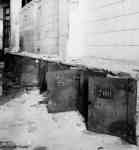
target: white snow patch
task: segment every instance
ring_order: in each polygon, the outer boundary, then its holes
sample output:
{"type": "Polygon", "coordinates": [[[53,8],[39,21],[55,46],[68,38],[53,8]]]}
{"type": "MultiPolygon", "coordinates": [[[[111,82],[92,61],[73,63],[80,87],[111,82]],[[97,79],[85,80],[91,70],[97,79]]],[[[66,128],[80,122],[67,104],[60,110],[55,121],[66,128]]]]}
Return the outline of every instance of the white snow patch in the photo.
{"type": "Polygon", "coordinates": [[[78,112],[74,111],[59,113],[53,114],[49,114],[45,105],[38,104],[38,102],[43,100],[43,96],[40,95],[38,90],[34,90],[28,93],[23,93],[20,97],[12,99],[6,104],[0,106],[0,121],[0,140],[10,140],[22,145],[30,145],[30,150],[37,146],[44,146],[48,147],[48,150],[96,150],[100,147],[104,148],[104,150],[137,150],[137,146],[127,144],[123,144],[120,139],[120,138],[112,136],[101,134],[94,133],[86,130],[85,125],[81,116],[78,112]]]}

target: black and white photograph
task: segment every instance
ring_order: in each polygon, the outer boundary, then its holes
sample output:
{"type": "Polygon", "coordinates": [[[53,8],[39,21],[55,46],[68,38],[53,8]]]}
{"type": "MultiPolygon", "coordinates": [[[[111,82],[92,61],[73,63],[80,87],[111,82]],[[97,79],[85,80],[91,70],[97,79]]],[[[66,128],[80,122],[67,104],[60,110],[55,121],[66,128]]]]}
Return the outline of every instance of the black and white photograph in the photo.
{"type": "Polygon", "coordinates": [[[139,150],[139,0],[0,0],[0,150],[139,150]]]}

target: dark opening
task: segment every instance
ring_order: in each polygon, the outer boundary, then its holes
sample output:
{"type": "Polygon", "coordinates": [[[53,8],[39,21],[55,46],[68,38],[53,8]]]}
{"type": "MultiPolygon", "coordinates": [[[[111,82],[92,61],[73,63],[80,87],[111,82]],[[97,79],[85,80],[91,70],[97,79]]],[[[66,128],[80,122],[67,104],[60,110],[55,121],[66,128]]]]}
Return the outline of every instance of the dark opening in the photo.
{"type": "Polygon", "coordinates": [[[0,8],[0,60],[1,62],[3,58],[2,53],[3,55],[2,47],[3,49],[3,8],[0,8]]]}
{"type": "Polygon", "coordinates": [[[33,0],[22,0],[22,7],[23,7],[28,3],[33,0]]]}
{"type": "Polygon", "coordinates": [[[5,49],[10,47],[10,31],[11,31],[10,27],[11,29],[10,24],[10,8],[11,7],[7,6],[2,8],[3,12],[2,24],[2,28],[3,32],[2,33],[2,47],[1,56],[1,60],[5,59],[4,58],[5,49]]]}
{"type": "Polygon", "coordinates": [[[10,8],[8,7],[4,7],[3,10],[3,48],[9,48],[10,44],[10,8]]]}

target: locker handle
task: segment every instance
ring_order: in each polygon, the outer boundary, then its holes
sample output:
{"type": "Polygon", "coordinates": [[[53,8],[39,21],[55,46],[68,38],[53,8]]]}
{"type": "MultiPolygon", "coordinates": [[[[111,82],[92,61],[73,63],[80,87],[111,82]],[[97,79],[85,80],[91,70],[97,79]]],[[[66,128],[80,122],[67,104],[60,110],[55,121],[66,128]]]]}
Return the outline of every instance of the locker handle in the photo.
{"type": "Polygon", "coordinates": [[[92,104],[91,103],[91,101],[88,101],[88,105],[92,104]]]}

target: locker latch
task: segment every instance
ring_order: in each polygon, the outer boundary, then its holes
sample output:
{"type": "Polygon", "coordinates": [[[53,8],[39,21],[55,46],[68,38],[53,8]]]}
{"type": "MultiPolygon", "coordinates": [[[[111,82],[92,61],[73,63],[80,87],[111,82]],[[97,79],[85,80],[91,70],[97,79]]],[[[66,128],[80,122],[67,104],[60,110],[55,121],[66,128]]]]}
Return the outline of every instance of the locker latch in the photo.
{"type": "Polygon", "coordinates": [[[97,97],[105,99],[112,99],[113,97],[113,91],[111,87],[98,87],[97,85],[96,89],[95,94],[96,92],[96,97],[97,97]]]}

